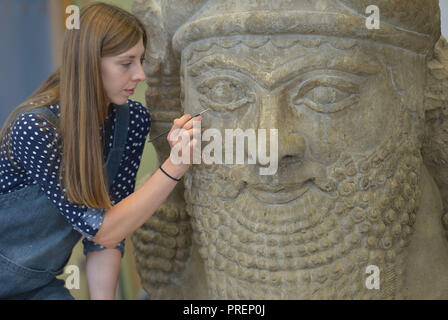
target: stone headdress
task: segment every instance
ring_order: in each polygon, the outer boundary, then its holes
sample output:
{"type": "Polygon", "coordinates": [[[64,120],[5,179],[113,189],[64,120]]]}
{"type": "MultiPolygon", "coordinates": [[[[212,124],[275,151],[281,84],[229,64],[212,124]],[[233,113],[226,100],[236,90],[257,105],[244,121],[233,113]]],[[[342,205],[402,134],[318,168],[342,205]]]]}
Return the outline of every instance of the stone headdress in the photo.
{"type": "Polygon", "coordinates": [[[438,1],[428,0],[418,1],[396,0],[384,0],[374,2],[380,8],[380,16],[381,26],[379,30],[371,30],[366,27],[366,10],[372,2],[368,0],[321,0],[317,1],[301,0],[281,0],[277,1],[267,0],[230,0],[226,1],[218,0],[210,0],[205,3],[196,14],[177,30],[173,38],[173,49],[179,52],[189,43],[202,39],[214,37],[247,34],[259,35],[268,34],[288,34],[321,35],[363,39],[370,39],[421,53],[427,52],[440,37],[440,16],[438,1]]]}

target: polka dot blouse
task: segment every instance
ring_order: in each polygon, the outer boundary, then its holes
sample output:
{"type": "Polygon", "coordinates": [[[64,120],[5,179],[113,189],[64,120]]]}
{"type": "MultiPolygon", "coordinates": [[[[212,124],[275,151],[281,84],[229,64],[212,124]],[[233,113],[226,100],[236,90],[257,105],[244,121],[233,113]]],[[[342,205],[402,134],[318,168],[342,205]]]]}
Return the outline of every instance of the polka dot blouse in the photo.
{"type": "MultiPolygon", "coordinates": [[[[22,115],[16,123],[12,132],[10,150],[12,160],[16,163],[17,168],[12,165],[6,154],[0,154],[0,195],[16,191],[30,185],[39,184],[40,188],[74,228],[82,234],[89,241],[96,235],[104,219],[105,209],[96,209],[72,203],[63,195],[59,181],[59,169],[61,158],[58,147],[51,144],[54,138],[58,139],[58,134],[54,127],[48,125],[44,119],[31,113],[22,115]],[[51,130],[43,130],[41,126],[49,128],[51,130]]],[[[134,191],[137,172],[139,167],[146,137],[149,132],[151,119],[150,115],[146,108],[136,101],[128,100],[130,112],[130,121],[124,154],[117,174],[112,184],[110,196],[113,204],[118,203],[134,191]]],[[[113,117],[111,135],[104,157],[105,161],[113,142],[113,136],[115,124],[115,109],[109,113],[108,118],[113,117]]],[[[59,118],[60,113],[58,104],[48,106],[59,118]]]]}

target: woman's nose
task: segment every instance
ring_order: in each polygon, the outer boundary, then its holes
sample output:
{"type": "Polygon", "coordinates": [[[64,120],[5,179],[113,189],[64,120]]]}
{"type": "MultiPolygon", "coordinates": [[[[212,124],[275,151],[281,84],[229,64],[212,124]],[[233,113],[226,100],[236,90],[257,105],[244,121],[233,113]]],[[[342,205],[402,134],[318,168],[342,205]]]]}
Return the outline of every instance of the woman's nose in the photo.
{"type": "Polygon", "coordinates": [[[146,75],[144,71],[143,67],[140,63],[139,65],[136,72],[134,73],[133,78],[134,81],[142,82],[142,81],[146,80],[146,75]]]}

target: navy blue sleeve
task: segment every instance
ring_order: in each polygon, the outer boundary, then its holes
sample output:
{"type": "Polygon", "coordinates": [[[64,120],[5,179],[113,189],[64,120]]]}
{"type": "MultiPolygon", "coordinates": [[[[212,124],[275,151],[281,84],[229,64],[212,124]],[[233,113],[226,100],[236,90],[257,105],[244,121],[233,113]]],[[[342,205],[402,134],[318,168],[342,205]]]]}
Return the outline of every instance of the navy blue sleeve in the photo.
{"type": "MultiPolygon", "coordinates": [[[[89,252],[102,250],[106,248],[105,247],[96,243],[91,240],[89,240],[86,238],[84,238],[82,242],[83,244],[83,251],[84,255],[87,255],[89,252]]],[[[124,256],[125,240],[123,240],[114,248],[120,250],[122,258],[124,256]]]]}

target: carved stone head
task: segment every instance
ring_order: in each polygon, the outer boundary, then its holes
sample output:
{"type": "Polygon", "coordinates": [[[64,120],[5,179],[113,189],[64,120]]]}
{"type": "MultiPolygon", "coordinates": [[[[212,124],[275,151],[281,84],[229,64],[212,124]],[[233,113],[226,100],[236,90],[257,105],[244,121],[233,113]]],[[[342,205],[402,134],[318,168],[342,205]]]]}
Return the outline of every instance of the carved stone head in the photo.
{"type": "Polygon", "coordinates": [[[209,0],[190,8],[189,18],[168,32],[170,59],[179,61],[182,112],[194,114],[210,107],[209,112],[203,116],[202,129],[218,129],[225,137],[225,129],[278,129],[278,140],[268,136],[266,142],[278,144],[278,169],[274,175],[259,175],[259,168],[267,164],[195,164],[185,178],[185,199],[194,239],[199,251],[208,297],[229,299],[370,298],[400,298],[406,254],[420,202],[421,148],[424,126],[424,98],[426,59],[440,35],[438,1],[376,1],[380,10],[380,30],[368,30],[365,11],[371,1],[347,0],[292,1],[250,0],[209,0]],[[366,268],[370,265],[377,266],[385,274],[379,290],[369,290],[365,284],[366,268]]]}

